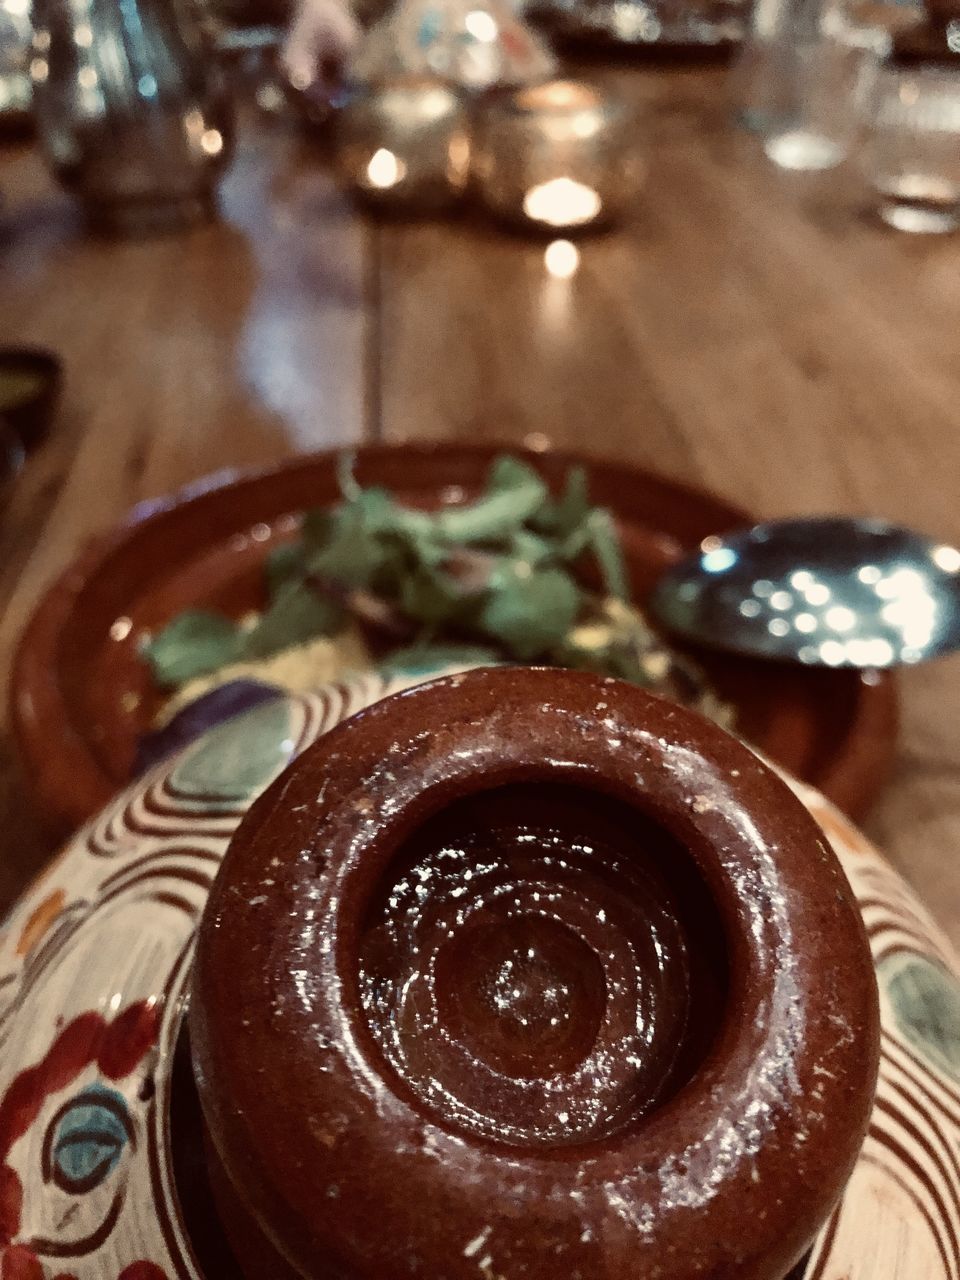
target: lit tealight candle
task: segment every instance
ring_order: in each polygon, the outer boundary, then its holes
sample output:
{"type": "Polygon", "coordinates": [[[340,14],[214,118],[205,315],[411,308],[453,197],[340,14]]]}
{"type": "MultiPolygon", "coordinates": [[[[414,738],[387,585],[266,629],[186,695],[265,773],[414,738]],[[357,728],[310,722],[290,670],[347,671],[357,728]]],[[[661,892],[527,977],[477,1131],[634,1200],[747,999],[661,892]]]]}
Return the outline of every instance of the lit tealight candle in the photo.
{"type": "Polygon", "coordinates": [[[438,207],[456,198],[466,186],[469,163],[469,141],[465,103],[457,91],[443,82],[427,77],[409,77],[358,90],[342,108],[338,122],[338,167],[355,191],[367,201],[383,206],[408,207],[438,207]]]}
{"type": "Polygon", "coordinates": [[[595,221],[602,211],[602,200],[598,192],[591,186],[567,177],[558,177],[529,188],[523,198],[523,212],[533,221],[552,227],[572,227],[584,225],[595,221]]]}
{"type": "Polygon", "coordinates": [[[480,195],[489,209],[501,217],[549,231],[583,229],[618,217],[638,186],[639,172],[631,114],[623,104],[594,85],[564,79],[492,96],[480,109],[475,145],[474,171],[480,195]]]}

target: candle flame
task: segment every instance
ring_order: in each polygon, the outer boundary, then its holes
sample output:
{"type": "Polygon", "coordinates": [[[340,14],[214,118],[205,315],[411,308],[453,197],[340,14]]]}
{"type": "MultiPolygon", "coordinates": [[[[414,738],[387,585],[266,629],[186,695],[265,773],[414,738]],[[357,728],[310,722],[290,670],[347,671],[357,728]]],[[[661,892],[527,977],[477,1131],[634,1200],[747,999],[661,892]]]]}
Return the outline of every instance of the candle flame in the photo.
{"type": "Polygon", "coordinates": [[[556,227],[585,225],[595,220],[601,211],[602,201],[599,195],[592,187],[567,177],[558,177],[530,188],[526,193],[523,204],[524,212],[531,220],[556,227]]]}
{"type": "Polygon", "coordinates": [[[367,165],[367,176],[371,185],[377,189],[386,190],[396,185],[404,176],[406,167],[400,159],[391,151],[385,148],[380,148],[373,155],[367,165]]]}
{"type": "Polygon", "coordinates": [[[494,17],[487,11],[478,9],[468,12],[465,18],[464,23],[467,32],[476,40],[486,43],[492,43],[496,41],[499,31],[498,25],[494,17]]]}
{"type": "Polygon", "coordinates": [[[579,267],[580,259],[580,254],[575,245],[568,240],[559,239],[550,243],[545,250],[544,261],[548,274],[555,279],[565,280],[573,277],[579,267]]]}
{"type": "Polygon", "coordinates": [[[217,155],[223,150],[223,137],[219,130],[211,128],[203,130],[200,139],[200,144],[201,148],[205,154],[212,157],[217,155]]]}

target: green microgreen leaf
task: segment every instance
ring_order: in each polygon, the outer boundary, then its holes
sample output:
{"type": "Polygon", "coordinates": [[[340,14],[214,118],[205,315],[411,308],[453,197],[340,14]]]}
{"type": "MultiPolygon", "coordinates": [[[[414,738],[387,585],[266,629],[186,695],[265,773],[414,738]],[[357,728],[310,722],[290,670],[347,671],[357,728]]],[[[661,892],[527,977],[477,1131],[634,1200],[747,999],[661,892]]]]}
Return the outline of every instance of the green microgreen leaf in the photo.
{"type": "Polygon", "coordinates": [[[596,509],[588,516],[587,522],[589,541],[601,571],[606,593],[618,600],[625,601],[629,600],[630,594],[626,568],[622,548],[616,532],[612,517],[608,511],[596,509]]]}
{"type": "Polygon", "coordinates": [[[249,659],[265,658],[316,638],[338,634],[344,626],[344,611],[340,605],[299,582],[293,581],[287,583],[267,610],[262,614],[253,627],[245,632],[242,639],[243,657],[249,659]]]}
{"type": "Polygon", "coordinates": [[[556,567],[535,572],[521,562],[506,561],[478,617],[478,625],[485,634],[498,641],[515,657],[521,660],[529,660],[539,656],[561,642],[575,622],[581,602],[581,590],[567,572],[556,567]]]}
{"type": "Polygon", "coordinates": [[[329,579],[347,587],[369,587],[385,560],[386,552],[375,530],[368,527],[366,505],[359,502],[343,506],[328,514],[305,521],[304,536],[307,549],[305,558],[308,571],[322,579],[329,579]]]}
{"type": "Polygon", "coordinates": [[[354,501],[361,495],[362,490],[354,475],[354,469],[356,462],[356,454],[351,451],[343,451],[338,456],[336,466],[336,473],[338,486],[345,501],[350,502],[354,501]]]}
{"type": "Polygon", "coordinates": [[[510,552],[514,559],[525,562],[534,569],[558,557],[555,541],[521,528],[512,534],[510,540],[510,552]]]}
{"type": "Polygon", "coordinates": [[[502,656],[490,647],[470,645],[450,645],[421,643],[392,651],[381,665],[381,669],[388,674],[416,674],[438,670],[450,666],[478,666],[495,665],[502,661],[502,656]]]}
{"type": "Polygon", "coordinates": [[[561,538],[568,536],[584,524],[591,510],[589,496],[587,475],[583,467],[578,466],[570,469],[567,475],[563,493],[558,500],[548,496],[532,520],[533,527],[539,531],[561,538]]]}
{"type": "Polygon", "coordinates": [[[268,553],[265,565],[268,595],[271,602],[275,600],[286,587],[293,583],[302,583],[307,573],[304,547],[302,543],[290,543],[277,546],[268,553]]]}
{"type": "Polygon", "coordinates": [[[500,539],[519,529],[541,506],[547,495],[547,486],[538,473],[527,464],[508,455],[497,459],[490,471],[486,493],[474,503],[443,509],[435,518],[438,536],[447,543],[472,544],[500,539]]]}
{"type": "Polygon", "coordinates": [[[434,626],[455,620],[462,615],[473,597],[465,592],[457,581],[446,573],[427,564],[420,564],[409,571],[400,582],[399,603],[401,609],[408,617],[425,624],[434,626]]]}
{"type": "Polygon", "coordinates": [[[242,645],[240,630],[235,622],[217,613],[199,610],[189,610],[180,614],[144,645],[143,652],[157,684],[166,688],[173,688],[199,676],[208,674],[239,659],[242,645]]]}

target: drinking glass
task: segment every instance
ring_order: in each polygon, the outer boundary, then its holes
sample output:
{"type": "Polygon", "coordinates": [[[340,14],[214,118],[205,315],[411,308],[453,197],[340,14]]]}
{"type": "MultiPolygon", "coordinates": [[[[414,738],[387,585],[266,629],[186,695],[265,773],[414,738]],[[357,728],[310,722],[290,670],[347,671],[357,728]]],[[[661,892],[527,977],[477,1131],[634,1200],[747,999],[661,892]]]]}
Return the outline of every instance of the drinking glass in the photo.
{"type": "Polygon", "coordinates": [[[864,170],[877,198],[879,215],[890,227],[913,233],[940,233],[960,228],[960,57],[955,64],[901,65],[891,63],[880,70],[874,89],[872,118],[863,153],[864,170]]]}
{"type": "Polygon", "coordinates": [[[857,21],[847,5],[823,0],[757,0],[751,36],[743,48],[735,74],[739,121],[763,137],[766,155],[780,167],[797,170],[824,170],[843,162],[856,140],[873,71],[889,45],[889,34],[880,27],[857,21]]]}

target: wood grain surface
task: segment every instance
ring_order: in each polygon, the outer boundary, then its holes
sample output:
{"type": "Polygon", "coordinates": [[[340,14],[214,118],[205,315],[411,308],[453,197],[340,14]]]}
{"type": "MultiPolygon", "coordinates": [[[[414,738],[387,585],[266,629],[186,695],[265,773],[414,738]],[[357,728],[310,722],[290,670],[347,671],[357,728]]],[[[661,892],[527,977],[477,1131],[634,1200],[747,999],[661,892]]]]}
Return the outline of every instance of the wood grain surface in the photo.
{"type": "MultiPolygon", "coordinates": [[[[88,535],[114,521],[128,507],[221,467],[265,464],[300,451],[351,441],[458,438],[548,442],[632,460],[667,476],[703,485],[766,516],[833,511],[878,513],[960,544],[960,237],[909,239],[871,221],[855,167],[819,178],[779,173],[765,163],[754,139],[729,128],[723,69],[658,69],[605,71],[641,106],[638,140],[648,163],[646,185],[627,224],[614,234],[580,241],[580,266],[569,280],[549,275],[544,243],[502,233],[469,214],[448,221],[374,226],[353,212],[310,145],[276,122],[246,120],[223,192],[221,222],[186,234],[137,244],[90,239],[29,146],[0,151],[0,342],[40,342],[60,351],[68,369],[62,408],[50,441],[29,460],[0,519],[0,670],[6,672],[17,635],[39,593],[88,535]]],[[[902,675],[903,718],[895,777],[866,825],[960,943],[960,657],[902,675]]],[[[53,839],[23,797],[5,736],[0,755],[0,908],[42,864],[53,839]]]]}

